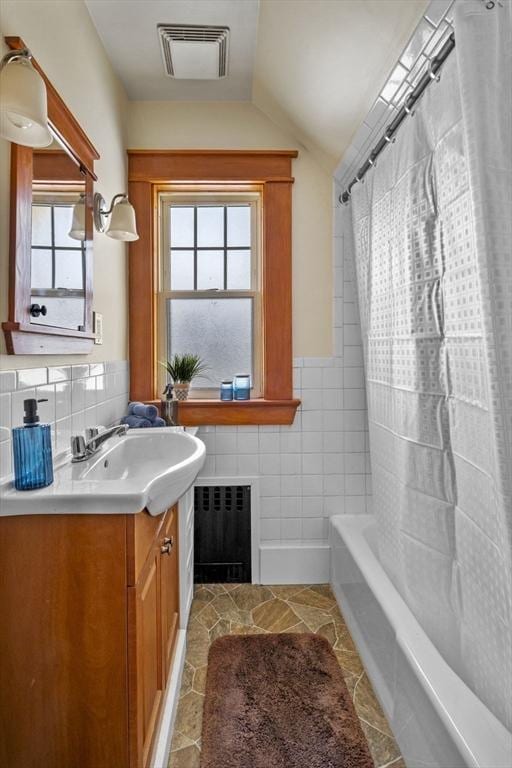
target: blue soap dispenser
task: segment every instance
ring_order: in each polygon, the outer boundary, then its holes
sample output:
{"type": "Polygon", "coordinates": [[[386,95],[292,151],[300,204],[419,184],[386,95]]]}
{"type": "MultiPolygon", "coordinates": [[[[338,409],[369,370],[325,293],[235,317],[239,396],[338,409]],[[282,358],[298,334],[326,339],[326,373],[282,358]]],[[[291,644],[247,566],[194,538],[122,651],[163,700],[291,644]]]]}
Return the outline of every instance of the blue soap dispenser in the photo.
{"type": "Polygon", "coordinates": [[[37,410],[38,402],[46,402],[46,400],[26,399],[24,403],[24,427],[13,427],[12,434],[14,465],[14,482],[16,490],[32,490],[50,485],[53,481],[53,469],[51,439],[51,429],[49,424],[41,424],[37,410]]]}

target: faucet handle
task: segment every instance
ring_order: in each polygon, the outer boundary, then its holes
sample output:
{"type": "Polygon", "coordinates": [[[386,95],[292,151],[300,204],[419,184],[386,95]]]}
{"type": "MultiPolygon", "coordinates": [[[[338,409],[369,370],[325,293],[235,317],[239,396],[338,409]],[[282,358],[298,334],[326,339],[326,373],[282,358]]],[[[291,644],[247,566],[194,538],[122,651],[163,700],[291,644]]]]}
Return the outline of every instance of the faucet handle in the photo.
{"type": "Polygon", "coordinates": [[[76,435],[71,437],[71,450],[73,459],[85,457],[86,451],[85,438],[81,435],[76,435]]]}
{"type": "Polygon", "coordinates": [[[98,436],[99,432],[99,431],[98,427],[90,427],[85,429],[85,438],[87,442],[88,442],[98,436]]]}

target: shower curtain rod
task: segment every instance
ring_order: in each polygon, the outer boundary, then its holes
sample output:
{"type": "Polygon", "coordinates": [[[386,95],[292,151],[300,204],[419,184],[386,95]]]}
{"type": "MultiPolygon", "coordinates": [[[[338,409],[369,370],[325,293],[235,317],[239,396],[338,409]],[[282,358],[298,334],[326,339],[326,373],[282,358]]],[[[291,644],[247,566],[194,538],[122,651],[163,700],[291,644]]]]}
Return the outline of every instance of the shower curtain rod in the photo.
{"type": "Polygon", "coordinates": [[[339,197],[339,201],[344,205],[349,201],[352,187],[364,177],[367,172],[374,164],[377,157],[390,142],[394,141],[393,136],[407,116],[412,114],[413,107],[431,82],[438,81],[440,77],[437,73],[455,46],[455,37],[452,33],[436,56],[431,59],[427,71],[407,97],[403,105],[393,120],[387,127],[386,131],[372,151],[367,159],[345,190],[339,197]]]}

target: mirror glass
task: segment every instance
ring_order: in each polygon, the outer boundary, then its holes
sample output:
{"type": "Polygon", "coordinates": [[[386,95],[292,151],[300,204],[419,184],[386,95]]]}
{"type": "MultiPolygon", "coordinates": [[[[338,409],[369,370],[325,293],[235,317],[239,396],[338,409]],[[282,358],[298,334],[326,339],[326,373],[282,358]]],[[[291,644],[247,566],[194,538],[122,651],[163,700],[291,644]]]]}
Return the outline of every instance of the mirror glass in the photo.
{"type": "Polygon", "coordinates": [[[85,327],[86,250],[85,229],[85,179],[79,167],[55,137],[53,143],[45,150],[33,150],[32,213],[31,263],[31,294],[30,321],[34,324],[84,331],[85,327]]]}

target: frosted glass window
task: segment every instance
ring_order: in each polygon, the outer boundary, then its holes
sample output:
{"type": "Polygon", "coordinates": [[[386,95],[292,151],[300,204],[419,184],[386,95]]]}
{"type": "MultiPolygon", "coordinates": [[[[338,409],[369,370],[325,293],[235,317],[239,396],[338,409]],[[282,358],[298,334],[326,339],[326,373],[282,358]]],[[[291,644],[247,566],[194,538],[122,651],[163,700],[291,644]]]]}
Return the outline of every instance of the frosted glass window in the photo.
{"type": "Polygon", "coordinates": [[[32,249],[31,260],[31,285],[33,289],[47,289],[53,287],[53,259],[51,249],[38,249],[32,249]]]}
{"type": "Polygon", "coordinates": [[[224,251],[220,250],[208,250],[204,251],[198,251],[197,258],[197,290],[222,289],[224,285],[224,251]]]}
{"type": "Polygon", "coordinates": [[[166,303],[168,334],[168,356],[187,353],[199,355],[210,368],[205,374],[205,378],[197,379],[193,382],[194,388],[205,388],[218,387],[221,380],[232,377],[239,372],[253,374],[252,330],[253,302],[252,298],[204,298],[182,299],[167,299],[166,303]]]}
{"type": "Polygon", "coordinates": [[[32,245],[51,247],[52,243],[52,210],[50,206],[32,206],[32,245]]]}
{"type": "Polygon", "coordinates": [[[229,250],[227,256],[227,288],[233,290],[247,290],[251,288],[251,252],[248,248],[243,250],[229,250]]]}
{"type": "Polygon", "coordinates": [[[79,289],[83,289],[83,259],[82,252],[78,250],[55,250],[55,288],[79,289]]]}
{"type": "Polygon", "coordinates": [[[73,209],[71,206],[56,206],[54,209],[54,243],[56,247],[77,247],[77,241],[67,236],[71,228],[72,223],[73,209]]]}
{"type": "Polygon", "coordinates": [[[224,207],[199,206],[197,209],[197,247],[213,247],[224,246],[224,207]]]}
{"type": "Polygon", "coordinates": [[[171,252],[171,268],[170,272],[171,284],[171,290],[194,290],[194,250],[172,250],[171,252]]]}
{"type": "Polygon", "coordinates": [[[182,247],[189,248],[194,247],[194,207],[188,207],[172,206],[171,210],[170,221],[170,235],[172,247],[182,247]]]}
{"type": "Polygon", "coordinates": [[[228,247],[244,246],[249,247],[251,244],[251,208],[248,206],[229,206],[227,209],[227,243],[228,247]]]}

